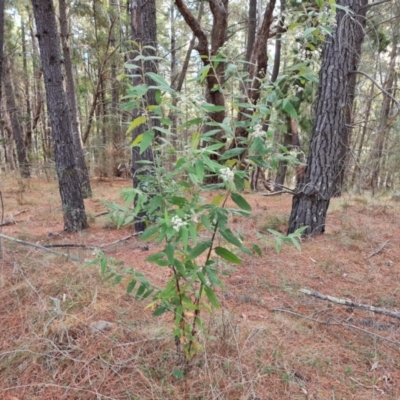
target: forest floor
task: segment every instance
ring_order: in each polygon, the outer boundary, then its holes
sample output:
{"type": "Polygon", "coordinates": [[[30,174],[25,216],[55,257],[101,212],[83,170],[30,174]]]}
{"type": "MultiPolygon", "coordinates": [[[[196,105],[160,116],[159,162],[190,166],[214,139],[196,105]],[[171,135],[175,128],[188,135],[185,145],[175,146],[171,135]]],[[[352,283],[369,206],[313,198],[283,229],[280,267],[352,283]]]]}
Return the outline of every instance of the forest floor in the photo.
{"type": "MultiPolygon", "coordinates": [[[[242,233],[248,243],[257,243],[263,250],[263,258],[243,256],[244,262],[225,278],[226,290],[218,294],[223,307],[213,315],[205,316],[210,335],[208,340],[203,339],[203,351],[197,355],[185,378],[176,378],[174,372],[182,367],[171,334],[172,316],[153,317],[145,302],[139,302],[126,293],[126,282],[114,286],[101,280],[100,266],[84,264],[94,258],[93,249],[53,247],[56,251],[72,254],[82,262],[75,262],[39,249],[3,239],[0,263],[0,400],[55,399],[191,399],[196,400],[293,399],[400,399],[400,320],[356,307],[345,306],[306,295],[299,289],[307,289],[339,298],[396,311],[400,309],[400,203],[383,196],[378,197],[347,195],[332,201],[327,220],[326,235],[302,240],[301,252],[286,244],[278,255],[269,228],[285,232],[291,205],[290,195],[264,197],[259,194],[249,194],[245,197],[253,207],[253,217],[233,219],[233,228],[242,233]]],[[[64,232],[57,182],[35,179],[25,182],[16,177],[1,177],[0,187],[4,208],[2,235],[45,246],[52,244],[77,244],[101,247],[105,254],[146,273],[149,278],[161,285],[168,277],[168,270],[157,268],[144,260],[158,248],[150,242],[147,250],[136,237],[112,243],[131,234],[132,226],[117,230],[107,215],[100,215],[105,209],[101,200],[121,202],[119,191],[131,185],[128,180],[92,181],[94,197],[85,201],[91,227],[87,231],[73,234],[64,232]]]]}

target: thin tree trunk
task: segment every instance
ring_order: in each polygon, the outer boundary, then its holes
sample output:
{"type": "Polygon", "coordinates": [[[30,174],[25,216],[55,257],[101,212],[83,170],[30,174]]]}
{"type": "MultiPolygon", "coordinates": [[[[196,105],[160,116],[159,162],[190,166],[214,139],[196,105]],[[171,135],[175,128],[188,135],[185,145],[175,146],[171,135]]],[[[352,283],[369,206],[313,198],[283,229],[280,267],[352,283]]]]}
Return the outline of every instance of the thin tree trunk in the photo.
{"type": "Polygon", "coordinates": [[[64,229],[68,231],[79,231],[88,227],[80,181],[75,162],[73,139],[67,99],[64,89],[61,65],[62,61],[59,37],[57,31],[56,14],[52,0],[32,0],[39,42],[46,92],[48,111],[51,123],[54,144],[55,160],[64,219],[64,229]]]}
{"type": "Polygon", "coordinates": [[[71,53],[69,43],[69,32],[68,13],[66,0],[59,0],[60,26],[61,38],[64,60],[64,65],[66,76],[67,95],[72,131],[75,156],[75,161],[78,171],[81,183],[83,196],[87,198],[92,196],[88,169],[85,161],[83,147],[81,137],[81,129],[79,120],[75,86],[75,80],[73,75],[71,53]]]}
{"type": "Polygon", "coordinates": [[[254,45],[256,35],[257,25],[257,0],[249,0],[248,24],[247,42],[246,49],[246,55],[245,59],[248,63],[250,61],[252,52],[254,45]]]}
{"type": "MultiPolygon", "coordinates": [[[[255,40],[248,68],[248,73],[247,82],[245,86],[245,94],[246,98],[243,102],[249,102],[256,105],[260,97],[260,92],[261,82],[265,75],[265,71],[267,71],[268,60],[267,49],[267,44],[270,33],[270,29],[273,21],[273,12],[275,8],[276,0],[270,0],[266,8],[261,26],[255,40]]],[[[237,125],[238,126],[235,131],[235,138],[247,137],[247,130],[243,123],[237,125]]],[[[248,112],[247,108],[240,108],[237,121],[242,122],[248,119],[248,112]]],[[[239,140],[233,146],[240,146],[239,140]]]]}
{"type": "Polygon", "coordinates": [[[30,94],[30,88],[28,71],[27,64],[27,52],[26,48],[25,27],[26,21],[21,21],[21,29],[22,49],[23,61],[24,79],[26,107],[26,111],[27,119],[26,127],[25,146],[28,153],[28,158],[30,153],[32,150],[32,116],[30,94]]]}
{"type": "MultiPolygon", "coordinates": [[[[371,167],[371,175],[370,186],[374,195],[378,187],[378,181],[385,139],[388,134],[387,124],[389,117],[392,102],[390,97],[386,93],[382,93],[383,99],[380,114],[379,124],[375,140],[371,154],[371,159],[370,163],[371,167]]],[[[397,55],[397,37],[395,34],[392,44],[392,50],[390,58],[390,65],[385,84],[383,85],[386,92],[392,94],[394,89],[395,71],[397,55]]]]}
{"type": "MultiPolygon", "coordinates": [[[[139,51],[146,56],[155,56],[155,51],[151,48],[156,48],[157,44],[156,5],[154,0],[130,0],[131,32],[131,39],[140,45],[139,49],[135,48],[134,50],[139,51]],[[150,47],[144,48],[146,46],[150,47]]],[[[149,146],[141,155],[138,147],[132,147],[132,164],[133,188],[140,188],[145,191],[147,186],[141,184],[146,175],[153,173],[154,161],[154,156],[152,146],[149,146]],[[149,164],[143,164],[143,160],[151,163],[149,164]]],[[[133,78],[132,82],[134,86],[142,83],[146,72],[150,72],[157,73],[157,66],[154,61],[145,60],[144,62],[132,60],[131,63],[137,66],[137,69],[132,70],[133,78]]],[[[149,120],[145,123],[134,129],[132,133],[132,139],[134,140],[141,134],[159,124],[159,120],[151,118],[151,114],[149,114],[149,120]]],[[[144,230],[148,220],[147,212],[140,212],[135,221],[135,231],[139,232],[144,230]]],[[[145,101],[145,107],[157,104],[154,89],[150,89],[147,93],[145,101]]],[[[140,109],[133,109],[133,119],[137,118],[144,111],[140,109]]],[[[148,85],[151,85],[151,81],[146,76],[144,79],[148,85]]],[[[135,58],[137,54],[133,54],[131,58],[135,58]]]]}
{"type": "Polygon", "coordinates": [[[370,115],[374,94],[375,85],[371,83],[371,87],[368,100],[366,109],[364,114],[365,116],[365,120],[362,128],[360,140],[357,151],[354,170],[353,171],[351,179],[351,187],[355,186],[354,185],[357,174],[359,175],[359,182],[361,177],[361,172],[362,172],[360,167],[362,151],[363,149],[366,137],[366,133],[368,128],[370,115]]]}
{"type": "Polygon", "coordinates": [[[16,146],[18,160],[20,173],[23,178],[30,178],[30,166],[27,157],[24,138],[23,130],[21,122],[21,117],[18,109],[16,105],[14,89],[11,80],[11,65],[9,60],[6,60],[4,67],[4,71],[3,76],[5,93],[8,113],[9,113],[10,117],[13,134],[16,146]]]}

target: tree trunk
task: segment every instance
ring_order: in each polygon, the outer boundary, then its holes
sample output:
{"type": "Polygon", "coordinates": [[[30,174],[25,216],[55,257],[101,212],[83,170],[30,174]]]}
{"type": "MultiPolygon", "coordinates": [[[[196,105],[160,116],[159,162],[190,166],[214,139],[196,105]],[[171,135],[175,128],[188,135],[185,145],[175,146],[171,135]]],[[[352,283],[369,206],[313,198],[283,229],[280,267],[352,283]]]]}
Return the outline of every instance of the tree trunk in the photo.
{"type": "Polygon", "coordinates": [[[257,27],[257,0],[249,0],[248,26],[246,51],[246,55],[245,59],[248,63],[250,61],[252,52],[254,45],[257,27]]]}
{"type": "Polygon", "coordinates": [[[308,235],[322,234],[325,230],[325,220],[330,200],[337,190],[338,177],[342,168],[341,161],[343,157],[343,146],[348,136],[348,130],[347,125],[354,98],[354,72],[357,68],[360,57],[359,50],[364,37],[364,29],[367,0],[338,0],[338,5],[349,8],[351,15],[338,8],[336,16],[337,26],[332,36],[327,38],[323,53],[323,59],[320,74],[320,79],[309,153],[304,179],[297,184],[296,193],[293,198],[291,214],[289,224],[288,233],[292,233],[302,226],[307,227],[303,234],[308,235]]]}
{"type": "Polygon", "coordinates": [[[371,81],[371,86],[368,100],[364,115],[365,115],[365,120],[362,127],[361,131],[360,140],[357,151],[356,156],[355,162],[355,166],[352,174],[350,186],[354,188],[356,178],[358,174],[357,192],[360,192],[361,186],[361,175],[362,171],[360,165],[362,152],[364,145],[366,141],[366,135],[369,124],[370,115],[374,94],[375,85],[371,81]]]}
{"type": "MultiPolygon", "coordinates": [[[[198,40],[198,42],[195,48],[198,52],[203,62],[204,66],[208,66],[211,62],[211,58],[217,55],[219,50],[226,41],[228,21],[228,0],[209,0],[211,12],[213,16],[213,20],[211,34],[211,44],[209,47],[209,41],[202,27],[198,18],[193,15],[183,0],[176,0],[176,4],[180,13],[198,40]]],[[[225,99],[223,93],[220,89],[224,83],[225,62],[219,62],[216,68],[210,68],[206,80],[206,91],[205,96],[208,103],[219,106],[225,106],[225,99]]],[[[226,111],[225,110],[210,113],[210,119],[215,122],[222,123],[226,115],[226,111]]],[[[222,134],[215,136],[215,140],[221,140],[222,134]]]]}
{"type": "Polygon", "coordinates": [[[30,93],[30,88],[28,71],[27,62],[27,54],[25,32],[25,27],[26,21],[21,20],[21,31],[22,47],[23,63],[24,79],[26,106],[26,113],[27,121],[26,125],[25,148],[28,153],[27,157],[30,158],[29,154],[32,150],[32,115],[30,93]]]}
{"type": "MultiPolygon", "coordinates": [[[[157,45],[156,6],[155,0],[130,0],[131,24],[131,37],[134,42],[138,43],[139,49],[135,48],[134,50],[138,50],[145,56],[155,56],[155,51],[153,50],[157,45]],[[151,46],[152,48],[144,48],[146,46],[151,46]]],[[[145,176],[153,173],[154,163],[154,156],[152,147],[150,145],[141,155],[138,147],[132,147],[132,164],[133,188],[141,188],[144,192],[146,185],[142,185],[142,181],[145,176]],[[143,164],[143,160],[152,163],[150,164],[143,164]]],[[[144,79],[149,86],[153,83],[147,77],[143,78],[147,72],[157,73],[157,67],[154,61],[144,61],[142,70],[142,62],[132,60],[131,63],[137,65],[137,69],[132,70],[134,86],[140,84],[144,79]]],[[[149,113],[149,120],[145,123],[134,129],[132,133],[132,139],[134,140],[141,134],[146,131],[151,130],[154,126],[159,125],[159,120],[154,118],[149,113]]],[[[146,212],[140,212],[135,221],[135,228],[136,232],[140,232],[145,229],[148,218],[146,212]]],[[[147,110],[150,105],[157,105],[154,88],[147,91],[145,102],[147,110]]],[[[143,110],[137,108],[133,110],[133,120],[141,115],[143,110]]],[[[133,54],[131,58],[135,58],[137,54],[133,54]]]]}
{"type": "Polygon", "coordinates": [[[61,55],[59,37],[57,31],[56,14],[52,0],[32,0],[40,49],[43,72],[45,84],[48,111],[50,119],[54,144],[55,160],[64,217],[64,229],[68,231],[79,231],[88,227],[79,176],[75,162],[73,139],[66,95],[64,90],[61,65],[63,61],[61,55]]]}
{"type": "Polygon", "coordinates": [[[80,122],[79,122],[77,101],[76,97],[75,82],[73,74],[71,55],[69,43],[69,30],[68,15],[66,0],[59,0],[60,26],[61,38],[64,60],[64,65],[66,77],[67,96],[70,116],[72,133],[75,155],[75,161],[78,171],[81,183],[83,196],[87,198],[92,196],[88,169],[85,160],[81,136],[80,122]]]}
{"type": "Polygon", "coordinates": [[[7,108],[10,117],[14,140],[15,140],[16,147],[20,173],[23,178],[30,178],[30,168],[27,156],[24,137],[23,128],[21,122],[21,117],[16,105],[14,90],[11,80],[11,65],[9,60],[4,63],[4,70],[3,77],[7,108]]]}
{"type": "MultiPolygon", "coordinates": [[[[270,29],[273,21],[273,12],[276,4],[276,0],[270,0],[266,8],[260,29],[256,36],[250,59],[250,63],[248,66],[248,76],[246,80],[245,91],[246,99],[245,97],[244,102],[250,102],[256,105],[260,97],[260,90],[261,83],[265,76],[267,69],[268,61],[267,48],[267,44],[270,33],[270,29]]],[[[239,124],[235,131],[235,138],[247,137],[247,129],[243,124],[239,124]]],[[[248,119],[248,112],[247,108],[240,108],[237,120],[239,123],[248,119]]],[[[239,147],[241,143],[237,142],[233,145],[239,147]]]]}
{"type": "MultiPolygon", "coordinates": [[[[389,119],[392,101],[390,97],[385,93],[383,93],[383,99],[380,114],[379,124],[375,140],[371,154],[371,175],[370,186],[374,195],[378,187],[378,181],[385,139],[388,134],[387,124],[389,119]]],[[[392,50],[390,58],[390,65],[386,80],[383,86],[385,90],[388,94],[392,94],[394,89],[395,71],[397,55],[397,37],[395,34],[392,43],[392,50]]]]}

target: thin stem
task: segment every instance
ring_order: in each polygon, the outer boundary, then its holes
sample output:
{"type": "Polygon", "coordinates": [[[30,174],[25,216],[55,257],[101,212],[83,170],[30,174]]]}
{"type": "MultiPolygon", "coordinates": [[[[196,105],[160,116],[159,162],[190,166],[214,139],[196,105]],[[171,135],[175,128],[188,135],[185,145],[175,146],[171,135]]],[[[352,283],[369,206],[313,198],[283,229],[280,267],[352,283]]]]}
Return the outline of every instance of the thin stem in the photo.
{"type": "MultiPolygon", "coordinates": [[[[191,333],[192,337],[190,340],[188,350],[187,352],[189,355],[194,341],[193,339],[196,334],[196,320],[200,313],[200,302],[202,295],[204,284],[201,282],[198,294],[194,304],[196,307],[194,314],[191,333]]],[[[206,266],[211,256],[211,251],[212,253],[213,246],[218,228],[218,219],[215,224],[210,246],[206,259],[205,264],[206,266]]],[[[224,208],[227,201],[231,192],[229,189],[222,204],[222,208],[224,208]]],[[[205,267],[203,267],[202,272],[204,271],[205,267]]]]}

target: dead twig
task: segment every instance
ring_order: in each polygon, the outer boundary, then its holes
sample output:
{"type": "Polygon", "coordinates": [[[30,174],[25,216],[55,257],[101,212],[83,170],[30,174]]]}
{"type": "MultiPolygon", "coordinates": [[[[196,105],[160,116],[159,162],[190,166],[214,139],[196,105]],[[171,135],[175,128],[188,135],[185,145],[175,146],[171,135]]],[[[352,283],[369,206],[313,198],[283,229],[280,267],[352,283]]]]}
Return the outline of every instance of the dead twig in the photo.
{"type": "Polygon", "coordinates": [[[102,211],[104,212],[100,212],[94,215],[94,217],[97,217],[109,214],[109,211],[102,211]]]}
{"type": "Polygon", "coordinates": [[[396,345],[400,347],[400,342],[392,339],[390,339],[375,333],[356,326],[351,324],[337,322],[325,321],[321,321],[314,318],[308,317],[299,313],[283,308],[275,308],[270,311],[279,312],[285,312],[299,317],[307,320],[321,324],[327,326],[340,326],[351,329],[356,330],[388,342],[396,345]]]}
{"type": "Polygon", "coordinates": [[[278,195],[283,194],[293,194],[292,192],[286,191],[278,191],[280,192],[264,193],[260,193],[261,196],[265,196],[265,197],[278,195]]]}
{"type": "Polygon", "coordinates": [[[21,240],[1,234],[0,233],[0,238],[5,239],[9,241],[15,242],[20,244],[29,246],[34,247],[47,252],[60,256],[64,257],[73,261],[80,262],[80,259],[72,255],[59,252],[37,244],[21,240]]]}
{"type": "Polygon", "coordinates": [[[350,380],[355,383],[362,387],[367,388],[365,389],[370,389],[379,391],[381,394],[385,394],[384,390],[381,389],[375,385],[369,386],[365,385],[358,381],[354,378],[353,377],[349,377],[350,380]]]}
{"type": "Polygon", "coordinates": [[[107,247],[118,243],[129,239],[135,236],[137,236],[143,233],[142,230],[141,232],[137,232],[130,235],[117,240],[107,244],[104,244],[98,247],[102,248],[107,247]]]}
{"type": "Polygon", "coordinates": [[[57,244],[50,244],[43,246],[46,248],[56,248],[54,247],[63,248],[86,248],[94,250],[100,248],[97,246],[87,245],[83,244],[67,243],[61,243],[57,244]]]}
{"type": "Polygon", "coordinates": [[[12,225],[16,224],[18,222],[14,221],[7,220],[3,222],[0,225],[0,227],[12,225]]]}
{"type": "Polygon", "coordinates": [[[139,236],[142,232],[138,232],[109,243],[96,246],[97,245],[91,245],[72,243],[61,243],[49,244],[43,247],[48,248],[52,248],[56,247],[63,248],[86,248],[94,250],[107,247],[127,240],[135,236],[139,236]]]}
{"type": "Polygon", "coordinates": [[[379,253],[383,250],[386,245],[390,243],[390,240],[388,240],[382,244],[377,250],[373,251],[370,255],[365,258],[368,259],[379,253]]]}
{"type": "Polygon", "coordinates": [[[400,312],[394,311],[372,306],[354,302],[346,299],[342,299],[312,291],[305,289],[300,289],[300,293],[301,292],[307,295],[315,297],[323,300],[327,300],[337,304],[346,306],[351,307],[363,309],[369,311],[380,314],[398,319],[400,319],[400,312]]]}

